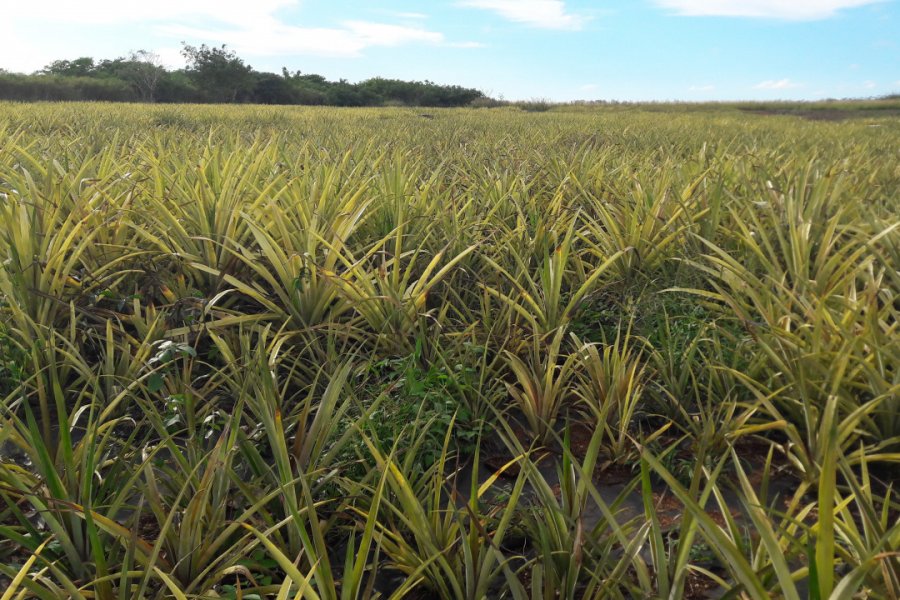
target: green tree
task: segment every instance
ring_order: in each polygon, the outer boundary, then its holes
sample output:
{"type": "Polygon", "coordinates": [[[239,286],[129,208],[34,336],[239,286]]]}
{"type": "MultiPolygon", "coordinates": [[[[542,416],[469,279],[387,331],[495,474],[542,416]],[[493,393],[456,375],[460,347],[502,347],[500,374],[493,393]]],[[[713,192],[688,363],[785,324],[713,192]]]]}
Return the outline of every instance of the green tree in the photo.
{"type": "Polygon", "coordinates": [[[93,75],[96,67],[94,59],[90,57],[82,57],[72,60],[57,60],[44,67],[39,73],[43,74],[77,77],[84,77],[93,75]]]}
{"type": "Polygon", "coordinates": [[[218,47],[210,47],[204,44],[198,47],[183,43],[182,53],[188,63],[187,73],[210,102],[236,102],[248,99],[252,92],[255,82],[252,68],[225,45],[218,47]]]}
{"type": "Polygon", "coordinates": [[[288,80],[283,77],[270,73],[262,73],[257,75],[257,81],[254,88],[254,101],[264,104],[296,104],[296,95],[294,92],[294,88],[288,80]]]}
{"type": "Polygon", "coordinates": [[[157,54],[144,50],[138,50],[130,53],[126,62],[121,77],[133,85],[144,101],[153,103],[156,99],[156,91],[161,80],[166,72],[157,54]]]}
{"type": "Polygon", "coordinates": [[[157,54],[144,50],[132,51],[127,57],[121,57],[114,60],[104,60],[97,64],[92,74],[96,76],[117,78],[129,84],[135,92],[137,98],[145,102],[155,102],[158,85],[166,73],[157,54]]]}

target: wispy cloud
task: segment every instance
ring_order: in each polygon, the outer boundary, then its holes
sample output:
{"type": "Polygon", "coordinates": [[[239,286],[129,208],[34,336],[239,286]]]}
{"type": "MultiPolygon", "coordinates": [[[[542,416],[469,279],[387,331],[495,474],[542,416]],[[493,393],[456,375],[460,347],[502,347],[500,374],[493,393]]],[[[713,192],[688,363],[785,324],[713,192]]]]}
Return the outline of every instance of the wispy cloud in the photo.
{"type": "Polygon", "coordinates": [[[693,92],[707,92],[716,90],[715,85],[709,84],[702,85],[691,85],[688,89],[693,92]]]}
{"type": "Polygon", "coordinates": [[[755,89],[766,90],[783,90],[801,87],[801,84],[793,81],[791,79],[785,78],[786,79],[774,80],[766,80],[754,86],[755,89]]]}
{"type": "Polygon", "coordinates": [[[271,20],[276,12],[298,6],[298,0],[255,0],[251,2],[240,0],[157,0],[150,2],[129,2],[118,0],[82,0],[78,2],[67,0],[42,0],[38,2],[13,2],[3,10],[5,19],[23,18],[99,25],[132,22],[167,22],[189,20],[206,23],[212,21],[246,27],[271,20]]]}
{"type": "Polygon", "coordinates": [[[180,25],[160,26],[160,32],[168,36],[228,44],[240,54],[252,56],[301,55],[302,54],[338,57],[349,57],[358,56],[368,47],[394,47],[414,43],[434,45],[443,45],[447,41],[442,33],[419,27],[363,21],[346,21],[336,28],[316,28],[287,25],[273,19],[264,25],[241,28],[202,28],[180,25]]]}
{"type": "Polygon", "coordinates": [[[584,16],[569,13],[563,0],[461,0],[457,3],[462,6],[493,11],[508,20],[538,28],[568,30],[576,30],[581,28],[588,19],[584,16]]]}
{"type": "Polygon", "coordinates": [[[814,20],[832,17],[842,10],[878,3],[884,0],[655,0],[658,5],[681,15],[692,16],[714,16],[767,18],[791,20],[814,20]]]}
{"type": "MultiPolygon", "coordinates": [[[[65,0],[42,0],[38,2],[16,2],[4,9],[4,18],[81,23],[93,25],[111,25],[143,22],[151,25],[154,31],[168,37],[229,45],[239,53],[246,56],[307,55],[342,57],[358,57],[368,47],[392,47],[415,44],[442,46],[469,46],[472,42],[448,42],[442,33],[425,27],[423,22],[428,15],[411,12],[391,14],[399,23],[376,22],[363,20],[346,20],[333,26],[323,27],[290,24],[281,16],[282,12],[299,6],[299,0],[158,0],[142,3],[117,0],[83,0],[76,2],[65,0]]],[[[164,61],[174,63],[174,53],[168,48],[164,61]]]]}
{"type": "Polygon", "coordinates": [[[423,28],[363,21],[347,21],[342,24],[350,34],[357,38],[366,46],[395,46],[412,42],[441,43],[445,40],[442,33],[427,30],[423,28]]]}

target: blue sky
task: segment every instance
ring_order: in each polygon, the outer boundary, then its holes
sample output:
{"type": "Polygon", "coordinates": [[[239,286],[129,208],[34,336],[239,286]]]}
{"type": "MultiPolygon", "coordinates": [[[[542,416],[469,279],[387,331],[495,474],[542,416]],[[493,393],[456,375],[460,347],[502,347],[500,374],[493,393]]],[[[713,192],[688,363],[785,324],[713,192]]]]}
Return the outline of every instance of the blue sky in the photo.
{"type": "Polygon", "coordinates": [[[87,56],[110,59],[136,49],[153,50],[168,66],[181,66],[180,42],[229,45],[256,69],[278,71],[283,67],[354,81],[379,76],[462,84],[508,99],[545,98],[561,101],[579,99],[658,100],[801,99],[874,96],[900,91],[900,0],[388,0],[377,2],[336,0],[3,0],[3,43],[0,47],[0,68],[21,72],[35,71],[54,59],[87,56]]]}

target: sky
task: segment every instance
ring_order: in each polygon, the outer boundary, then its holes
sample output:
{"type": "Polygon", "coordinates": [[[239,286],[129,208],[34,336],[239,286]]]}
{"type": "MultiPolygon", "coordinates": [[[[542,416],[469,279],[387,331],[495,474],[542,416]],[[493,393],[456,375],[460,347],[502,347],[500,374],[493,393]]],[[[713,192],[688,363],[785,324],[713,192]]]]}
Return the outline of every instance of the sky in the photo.
{"type": "Polygon", "coordinates": [[[0,68],[15,72],[32,72],[57,59],[114,58],[141,49],[153,51],[171,68],[184,66],[180,43],[227,45],[257,70],[280,72],[282,67],[357,82],[374,76],[464,85],[504,99],[667,101],[809,99],[877,96],[900,91],[900,0],[272,0],[0,0],[3,40],[0,46],[0,68]]]}

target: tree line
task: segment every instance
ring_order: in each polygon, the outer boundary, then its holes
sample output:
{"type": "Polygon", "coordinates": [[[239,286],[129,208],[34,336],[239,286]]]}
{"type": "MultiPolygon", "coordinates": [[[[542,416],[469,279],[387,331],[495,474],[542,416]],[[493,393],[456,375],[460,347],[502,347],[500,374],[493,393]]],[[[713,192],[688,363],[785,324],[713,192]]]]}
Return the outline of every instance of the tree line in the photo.
{"type": "Polygon", "coordinates": [[[281,74],[256,71],[227,46],[193,46],[183,42],[182,53],[186,60],[186,68],[169,70],[162,65],[157,55],[141,50],[113,60],[96,60],[90,57],[55,61],[33,74],[19,74],[0,71],[0,99],[18,101],[104,101],[190,103],[240,103],[353,106],[401,105],[443,107],[463,106],[486,97],[481,91],[454,85],[441,85],[428,81],[404,81],[377,77],[353,84],[345,80],[331,81],[320,75],[282,69],[281,74]]]}

